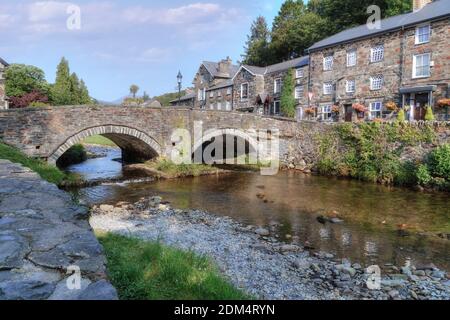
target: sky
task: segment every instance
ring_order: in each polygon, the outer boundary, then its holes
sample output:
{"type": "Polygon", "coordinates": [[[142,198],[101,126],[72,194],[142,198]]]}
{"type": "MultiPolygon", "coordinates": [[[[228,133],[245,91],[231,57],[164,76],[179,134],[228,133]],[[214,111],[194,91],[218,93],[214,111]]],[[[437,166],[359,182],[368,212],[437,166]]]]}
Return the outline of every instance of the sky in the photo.
{"type": "Polygon", "coordinates": [[[265,16],[270,24],[284,0],[208,0],[204,2],[197,0],[155,0],[151,1],[137,0],[100,0],[52,1],[0,0],[0,57],[10,63],[18,63],[34,65],[43,69],[49,82],[54,82],[57,64],[64,55],[69,61],[71,70],[86,82],[92,97],[104,101],[113,101],[127,95],[131,84],[136,84],[141,88],[140,95],[145,90],[151,97],[176,90],[176,76],[179,70],[183,75],[183,87],[189,87],[202,61],[218,61],[229,56],[235,62],[240,59],[251,23],[259,15],[265,16]]]}

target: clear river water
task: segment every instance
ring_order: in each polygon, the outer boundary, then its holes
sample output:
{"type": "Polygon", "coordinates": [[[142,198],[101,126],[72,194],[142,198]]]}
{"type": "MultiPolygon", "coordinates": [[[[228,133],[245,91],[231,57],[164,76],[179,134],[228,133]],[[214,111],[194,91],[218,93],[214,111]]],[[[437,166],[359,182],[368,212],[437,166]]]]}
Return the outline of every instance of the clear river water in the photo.
{"type": "Polygon", "coordinates": [[[126,182],[112,183],[103,183],[98,186],[78,189],[73,191],[79,198],[89,204],[114,204],[120,201],[133,202],[152,195],[160,195],[174,207],[184,209],[190,208],[205,210],[216,215],[229,216],[243,223],[270,228],[279,239],[289,242],[292,237],[299,239],[302,244],[306,244],[315,251],[324,251],[368,265],[375,264],[382,266],[386,264],[403,265],[408,258],[415,264],[425,264],[432,263],[446,270],[450,270],[450,241],[439,238],[434,234],[450,232],[450,196],[444,193],[423,193],[401,188],[394,188],[355,181],[307,175],[294,172],[281,172],[275,176],[263,176],[254,172],[234,172],[229,174],[161,181],[145,182],[137,180],[127,181],[128,177],[123,173],[121,164],[113,159],[120,158],[120,149],[108,149],[106,156],[68,167],[68,171],[75,172],[90,180],[117,178],[123,178],[126,182]],[[345,222],[336,224],[318,222],[317,217],[335,212],[345,222]]]}

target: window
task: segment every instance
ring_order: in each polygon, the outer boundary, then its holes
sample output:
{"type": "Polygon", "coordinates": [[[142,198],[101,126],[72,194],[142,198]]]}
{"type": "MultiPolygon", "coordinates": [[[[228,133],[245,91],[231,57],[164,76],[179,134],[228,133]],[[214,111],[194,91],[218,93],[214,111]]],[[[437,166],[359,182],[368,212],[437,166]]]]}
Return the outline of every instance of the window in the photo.
{"type": "Polygon", "coordinates": [[[213,103],[210,103],[209,105],[211,111],[212,109],[213,111],[214,107],[213,103]]]}
{"type": "Polygon", "coordinates": [[[431,30],[431,26],[429,25],[425,25],[427,26],[421,26],[416,28],[416,32],[415,41],[416,44],[421,44],[426,43],[430,41],[431,30]]]}
{"type": "Polygon", "coordinates": [[[281,78],[279,78],[274,80],[274,93],[276,94],[281,92],[282,81],[281,78]]]}
{"type": "Polygon", "coordinates": [[[302,86],[296,86],[295,89],[295,99],[301,99],[303,97],[304,91],[304,87],[302,86]]]}
{"type": "Polygon", "coordinates": [[[198,96],[197,96],[199,101],[200,101],[204,100],[202,98],[203,94],[202,96],[202,91],[200,88],[198,91],[198,96]]]}
{"type": "Polygon", "coordinates": [[[349,93],[354,93],[355,91],[356,83],[355,85],[355,80],[347,80],[346,83],[346,92],[349,93]]]}
{"type": "Polygon", "coordinates": [[[231,102],[230,101],[226,101],[226,109],[227,111],[231,111],[231,102]]]}
{"type": "Polygon", "coordinates": [[[414,56],[413,61],[413,78],[429,77],[430,75],[430,58],[431,54],[429,53],[425,53],[427,54],[416,55],[414,56]]]}
{"type": "Polygon", "coordinates": [[[241,100],[243,100],[248,99],[249,91],[249,84],[247,83],[243,83],[245,84],[241,84],[241,100]]]}
{"type": "Polygon", "coordinates": [[[382,117],[382,106],[383,108],[382,102],[376,101],[378,102],[374,102],[370,103],[370,117],[371,119],[380,118],[382,117]]]}
{"type": "Polygon", "coordinates": [[[332,94],[333,90],[333,83],[331,82],[325,82],[323,85],[323,93],[326,95],[332,94]]]}
{"type": "Polygon", "coordinates": [[[370,78],[370,86],[371,90],[380,90],[383,86],[384,82],[384,78],[383,75],[378,75],[370,78]]]}
{"type": "Polygon", "coordinates": [[[378,62],[383,60],[384,58],[384,45],[379,45],[372,48],[371,49],[371,62],[378,62]]]}
{"type": "Polygon", "coordinates": [[[214,97],[214,92],[212,91],[210,91],[209,97],[212,98],[214,97]]]}
{"type": "Polygon", "coordinates": [[[217,110],[221,110],[222,108],[222,104],[223,103],[219,102],[217,104],[217,110]]]}
{"type": "Polygon", "coordinates": [[[231,95],[232,93],[232,88],[230,87],[228,88],[227,89],[227,95],[231,95]]]}
{"type": "Polygon", "coordinates": [[[355,66],[357,61],[357,53],[356,49],[347,52],[347,67],[355,66]]]}
{"type": "Polygon", "coordinates": [[[280,101],[278,100],[279,101],[274,101],[273,105],[273,109],[272,111],[274,115],[279,115],[280,113],[280,101]]]}
{"type": "Polygon", "coordinates": [[[296,69],[296,79],[301,78],[305,77],[304,76],[304,71],[301,69],[296,69]]]}
{"type": "Polygon", "coordinates": [[[217,96],[220,97],[222,96],[222,92],[220,90],[217,92],[217,96]]]}
{"type": "Polygon", "coordinates": [[[332,106],[330,105],[327,105],[319,107],[319,119],[323,121],[328,121],[332,119],[332,115],[331,110],[332,112],[332,106]]]}
{"type": "Polygon", "coordinates": [[[327,71],[332,70],[333,66],[333,63],[334,59],[332,55],[324,57],[323,63],[323,67],[324,71],[327,71]]]}

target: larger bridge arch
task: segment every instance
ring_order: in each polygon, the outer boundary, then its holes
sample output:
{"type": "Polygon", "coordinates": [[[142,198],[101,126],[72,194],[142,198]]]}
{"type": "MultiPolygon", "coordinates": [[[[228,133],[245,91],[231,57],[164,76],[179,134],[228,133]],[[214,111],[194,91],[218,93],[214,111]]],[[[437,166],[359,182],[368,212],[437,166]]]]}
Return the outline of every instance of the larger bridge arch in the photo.
{"type": "Polygon", "coordinates": [[[126,161],[147,160],[158,156],[162,154],[162,149],[160,144],[154,139],[144,132],[137,129],[126,126],[109,124],[107,125],[101,125],[85,129],[72,136],[68,137],[65,141],[54,150],[48,158],[48,162],[52,164],[56,164],[57,160],[68,150],[73,146],[82,142],[87,138],[94,135],[100,135],[104,136],[112,141],[121,148],[124,160],[126,161]]]}

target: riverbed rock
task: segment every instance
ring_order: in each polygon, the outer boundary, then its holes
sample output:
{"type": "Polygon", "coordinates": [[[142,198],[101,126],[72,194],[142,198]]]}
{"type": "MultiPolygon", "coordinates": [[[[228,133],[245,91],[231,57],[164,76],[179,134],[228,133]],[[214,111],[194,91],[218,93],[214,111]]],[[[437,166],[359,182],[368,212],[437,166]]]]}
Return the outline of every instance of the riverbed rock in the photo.
{"type": "Polygon", "coordinates": [[[255,233],[261,236],[268,236],[270,235],[270,231],[264,228],[259,228],[255,230],[255,233]]]}
{"type": "Polygon", "coordinates": [[[105,204],[103,204],[99,206],[99,209],[102,211],[106,212],[110,212],[114,210],[114,206],[105,204]]]}
{"type": "Polygon", "coordinates": [[[293,252],[297,252],[301,250],[301,248],[299,246],[295,245],[286,244],[281,246],[280,251],[284,253],[293,252]]]}

